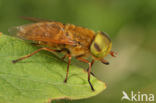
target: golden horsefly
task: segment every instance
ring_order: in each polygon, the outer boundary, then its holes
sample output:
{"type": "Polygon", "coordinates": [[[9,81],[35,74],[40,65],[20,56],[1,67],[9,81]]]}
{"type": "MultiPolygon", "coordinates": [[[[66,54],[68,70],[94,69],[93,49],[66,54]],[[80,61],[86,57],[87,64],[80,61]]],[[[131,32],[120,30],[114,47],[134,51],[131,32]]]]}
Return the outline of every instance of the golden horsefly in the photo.
{"type": "Polygon", "coordinates": [[[92,65],[93,65],[95,61],[100,61],[104,64],[108,65],[109,63],[108,61],[104,59],[105,56],[109,54],[115,58],[115,54],[112,50],[111,52],[112,47],[112,43],[110,38],[106,33],[102,32],[98,32],[96,33],[92,30],[83,27],[72,25],[74,24],[64,24],[60,22],[51,21],[47,20],[43,20],[29,17],[22,17],[25,19],[34,22],[34,23],[15,27],[9,30],[10,34],[11,35],[19,38],[24,40],[28,40],[40,46],[40,49],[37,50],[29,54],[18,59],[11,61],[14,63],[18,62],[22,60],[30,57],[38,52],[43,50],[51,52],[59,52],[65,55],[63,57],[62,59],[68,58],[67,70],[66,75],[64,82],[65,83],[67,82],[68,78],[69,70],[69,66],[71,62],[72,57],[74,57],[78,60],[82,62],[88,63],[89,66],[87,70],[88,74],[88,82],[90,86],[92,91],[96,91],[90,81],[90,75],[94,73],[91,72],[92,65]],[[88,57],[91,57],[92,59],[91,61],[87,60],[88,57]]]}

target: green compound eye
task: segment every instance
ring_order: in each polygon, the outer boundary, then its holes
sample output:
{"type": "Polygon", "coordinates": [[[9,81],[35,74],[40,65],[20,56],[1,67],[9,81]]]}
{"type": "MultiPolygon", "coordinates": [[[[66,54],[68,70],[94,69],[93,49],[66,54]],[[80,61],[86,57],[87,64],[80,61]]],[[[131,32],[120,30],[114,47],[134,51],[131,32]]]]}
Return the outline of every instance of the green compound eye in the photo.
{"type": "Polygon", "coordinates": [[[93,56],[97,58],[102,58],[108,54],[111,50],[112,46],[112,44],[111,40],[107,34],[103,32],[98,32],[95,37],[90,47],[90,50],[93,56]]]}

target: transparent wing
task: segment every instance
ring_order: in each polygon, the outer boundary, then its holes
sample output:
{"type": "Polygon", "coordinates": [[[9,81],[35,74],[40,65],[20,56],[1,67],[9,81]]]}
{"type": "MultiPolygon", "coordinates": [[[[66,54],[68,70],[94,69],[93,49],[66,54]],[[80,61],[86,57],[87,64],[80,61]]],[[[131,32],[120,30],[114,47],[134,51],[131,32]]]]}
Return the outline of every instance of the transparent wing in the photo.
{"type": "Polygon", "coordinates": [[[50,20],[46,20],[37,18],[31,17],[26,17],[22,16],[21,18],[32,22],[53,22],[50,20]]]}
{"type": "Polygon", "coordinates": [[[9,33],[12,37],[13,36],[26,40],[29,40],[34,42],[35,41],[40,41],[53,43],[58,44],[59,44],[76,45],[75,41],[73,41],[69,36],[68,37],[64,31],[63,27],[61,26],[64,26],[60,24],[55,22],[47,22],[43,23],[39,23],[31,24],[20,26],[19,26],[9,29],[9,33]]]}

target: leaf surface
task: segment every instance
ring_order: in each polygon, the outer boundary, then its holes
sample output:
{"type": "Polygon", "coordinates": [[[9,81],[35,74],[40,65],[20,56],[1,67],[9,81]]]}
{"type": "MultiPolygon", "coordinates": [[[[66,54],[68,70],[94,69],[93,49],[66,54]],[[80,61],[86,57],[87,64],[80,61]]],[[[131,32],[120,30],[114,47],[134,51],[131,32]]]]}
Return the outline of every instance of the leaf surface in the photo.
{"type": "Polygon", "coordinates": [[[104,83],[96,79],[95,77],[91,76],[91,81],[95,89],[95,92],[91,91],[90,87],[87,80],[87,73],[81,68],[70,64],[70,68],[68,82],[66,83],[63,82],[66,74],[66,71],[67,63],[58,58],[54,55],[48,52],[44,51],[42,51],[31,57],[15,64],[12,63],[12,60],[14,60],[20,57],[30,53],[38,49],[38,47],[33,46],[27,43],[22,40],[12,37],[4,35],[0,35],[0,103],[44,103],[50,101],[50,100],[66,98],[71,99],[79,99],[86,98],[97,95],[99,93],[103,91],[106,87],[104,83]]]}

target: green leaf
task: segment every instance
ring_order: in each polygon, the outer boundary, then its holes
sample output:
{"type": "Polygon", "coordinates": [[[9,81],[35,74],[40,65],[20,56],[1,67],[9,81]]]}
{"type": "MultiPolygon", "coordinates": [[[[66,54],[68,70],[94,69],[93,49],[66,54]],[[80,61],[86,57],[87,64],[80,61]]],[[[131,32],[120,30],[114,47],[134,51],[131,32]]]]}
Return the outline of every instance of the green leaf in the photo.
{"type": "Polygon", "coordinates": [[[27,43],[22,40],[12,37],[4,35],[0,35],[0,103],[43,103],[47,102],[51,100],[66,98],[71,99],[79,99],[86,98],[97,95],[99,93],[105,89],[106,87],[104,83],[91,76],[91,81],[95,89],[95,93],[91,90],[87,80],[87,73],[82,69],[73,65],[70,65],[70,68],[68,82],[66,83],[63,82],[66,74],[66,71],[67,63],[58,58],[54,55],[48,52],[44,51],[42,51],[31,57],[15,64],[12,63],[12,60],[14,60],[20,57],[30,53],[38,49],[38,47],[33,46],[27,43]]]}

